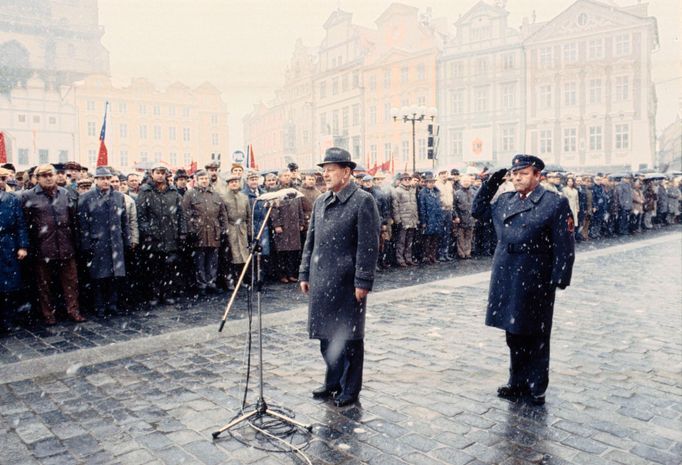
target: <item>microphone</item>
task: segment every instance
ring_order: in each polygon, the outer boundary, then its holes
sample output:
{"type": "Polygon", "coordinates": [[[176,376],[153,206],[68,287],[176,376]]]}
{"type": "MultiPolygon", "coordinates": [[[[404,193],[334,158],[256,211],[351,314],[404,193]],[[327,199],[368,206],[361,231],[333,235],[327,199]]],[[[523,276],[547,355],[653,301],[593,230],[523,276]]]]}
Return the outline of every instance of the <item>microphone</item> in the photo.
{"type": "Polygon", "coordinates": [[[255,199],[258,201],[268,201],[277,200],[292,199],[303,196],[303,194],[297,190],[293,188],[287,188],[272,192],[269,192],[262,194],[255,199]]]}

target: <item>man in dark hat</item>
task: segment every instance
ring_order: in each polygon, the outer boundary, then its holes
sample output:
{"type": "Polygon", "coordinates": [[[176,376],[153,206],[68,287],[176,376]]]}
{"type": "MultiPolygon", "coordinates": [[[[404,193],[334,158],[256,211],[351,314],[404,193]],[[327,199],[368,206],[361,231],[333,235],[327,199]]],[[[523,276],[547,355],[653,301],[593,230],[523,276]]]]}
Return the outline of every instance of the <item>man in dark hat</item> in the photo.
{"type": "Polygon", "coordinates": [[[184,196],[188,189],[187,184],[188,184],[189,176],[186,170],[182,169],[177,169],[174,178],[174,183],[177,189],[181,196],[184,196]]]}
{"type": "Polygon", "coordinates": [[[436,180],[432,173],[427,173],[423,179],[425,185],[419,192],[417,196],[418,200],[418,208],[421,238],[423,242],[423,262],[432,264],[436,262],[439,242],[443,219],[442,205],[439,191],[435,186],[436,180]]]}
{"type": "Polygon", "coordinates": [[[378,254],[380,219],[376,203],[371,195],[350,182],[351,172],[356,165],[351,159],[350,153],[343,149],[334,147],[326,150],[323,162],[319,164],[324,170],[323,174],[328,191],[316,199],[314,206],[299,272],[301,290],[310,296],[308,327],[310,339],[320,339],[320,349],[326,365],[325,383],[313,392],[313,398],[328,399],[334,397],[335,406],[341,407],[357,401],[362,385],[362,376],[364,356],[364,335],[367,295],[372,289],[378,254]]]}
{"type": "Polygon", "coordinates": [[[528,397],[533,405],[543,405],[548,382],[550,337],[556,288],[565,289],[570,283],[574,258],[574,218],[566,198],[545,190],[540,184],[540,173],[545,164],[537,156],[520,154],[512,159],[511,178],[516,192],[504,192],[491,204],[494,195],[503,182],[507,169],[502,169],[494,173],[481,187],[474,200],[472,211],[475,218],[492,217],[497,237],[497,244],[493,261],[487,308],[486,325],[505,330],[510,354],[509,381],[498,389],[498,396],[510,400],[528,397]]]}

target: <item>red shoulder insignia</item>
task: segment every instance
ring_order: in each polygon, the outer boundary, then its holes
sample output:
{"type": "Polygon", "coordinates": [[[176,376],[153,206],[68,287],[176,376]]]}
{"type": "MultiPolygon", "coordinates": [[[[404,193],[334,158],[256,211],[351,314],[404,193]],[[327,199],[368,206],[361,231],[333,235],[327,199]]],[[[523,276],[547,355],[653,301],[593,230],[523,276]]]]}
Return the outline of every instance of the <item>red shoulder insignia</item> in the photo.
{"type": "Polygon", "coordinates": [[[575,225],[573,216],[572,214],[568,216],[567,221],[567,226],[568,230],[570,233],[574,233],[575,229],[575,225]]]}

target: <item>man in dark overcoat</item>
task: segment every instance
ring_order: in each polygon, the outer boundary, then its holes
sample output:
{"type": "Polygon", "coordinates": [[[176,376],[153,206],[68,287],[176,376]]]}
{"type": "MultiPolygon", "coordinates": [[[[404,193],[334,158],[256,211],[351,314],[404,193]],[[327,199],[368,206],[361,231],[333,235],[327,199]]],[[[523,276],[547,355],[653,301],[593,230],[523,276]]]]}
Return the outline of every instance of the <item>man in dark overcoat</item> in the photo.
{"type": "Polygon", "coordinates": [[[540,185],[540,173],[544,166],[543,160],[531,155],[519,154],[512,159],[511,178],[516,191],[503,193],[491,204],[492,198],[503,181],[506,169],[498,170],[481,187],[474,200],[472,213],[475,218],[491,215],[497,237],[497,245],[494,253],[486,319],[486,325],[505,330],[511,359],[509,381],[498,389],[498,396],[513,400],[528,396],[534,405],[543,405],[548,381],[550,337],[556,288],[565,289],[570,283],[574,258],[574,219],[566,198],[546,190],[540,185]]]}
{"type": "Polygon", "coordinates": [[[86,261],[93,287],[95,310],[99,317],[103,317],[105,313],[114,314],[118,309],[117,278],[122,278],[126,276],[125,255],[130,246],[130,238],[124,196],[119,192],[113,191],[110,184],[112,174],[107,167],[97,167],[95,174],[95,188],[80,196],[78,202],[78,217],[80,250],[86,261]]]}
{"type": "Polygon", "coordinates": [[[179,262],[178,255],[180,244],[186,237],[186,224],[181,203],[182,198],[176,188],[167,181],[167,168],[162,164],[158,164],[152,167],[150,182],[143,184],[136,201],[138,216],[138,225],[144,264],[143,268],[148,277],[152,295],[151,306],[156,305],[162,300],[169,304],[175,304],[172,292],[177,280],[179,262]]]}
{"type": "Polygon", "coordinates": [[[340,407],[354,403],[358,398],[362,385],[365,325],[367,295],[372,289],[378,256],[379,234],[381,221],[376,204],[372,196],[349,181],[356,164],[351,159],[350,153],[343,149],[334,147],[326,150],[324,160],[320,165],[324,170],[324,180],[329,190],[315,200],[299,272],[301,290],[310,296],[308,327],[310,339],[320,339],[321,352],[326,364],[325,384],[313,392],[313,398],[326,399],[335,396],[334,403],[340,407]]]}
{"type": "Polygon", "coordinates": [[[52,289],[56,277],[59,282],[69,318],[77,322],[82,322],[86,319],[81,315],[79,305],[78,278],[75,256],[76,248],[76,205],[67,190],[56,185],[55,172],[53,165],[46,164],[36,167],[35,174],[38,185],[23,192],[21,197],[22,205],[29,233],[30,253],[33,261],[40,308],[47,325],[54,325],[56,321],[55,315],[56,305],[52,289]]]}
{"type": "Polygon", "coordinates": [[[0,266],[0,333],[10,328],[13,322],[13,315],[17,302],[17,295],[23,284],[20,262],[24,260],[27,255],[28,243],[28,232],[20,202],[17,196],[6,191],[6,185],[11,173],[5,167],[0,167],[0,262],[3,266],[0,266]]]}

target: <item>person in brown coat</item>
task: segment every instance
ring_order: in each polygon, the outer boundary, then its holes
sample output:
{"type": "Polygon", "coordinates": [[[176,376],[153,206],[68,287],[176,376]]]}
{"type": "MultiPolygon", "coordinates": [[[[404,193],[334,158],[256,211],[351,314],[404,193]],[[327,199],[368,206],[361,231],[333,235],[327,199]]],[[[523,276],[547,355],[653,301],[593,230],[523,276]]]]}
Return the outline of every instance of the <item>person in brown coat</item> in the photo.
{"type": "Polygon", "coordinates": [[[206,170],[200,170],[195,175],[197,183],[194,189],[188,191],[181,202],[187,223],[189,244],[192,248],[192,254],[195,272],[195,283],[200,294],[215,291],[218,265],[218,250],[220,246],[221,236],[227,229],[227,211],[224,203],[218,194],[214,192],[210,184],[210,178],[206,170]]]}
{"type": "Polygon", "coordinates": [[[24,213],[29,232],[30,248],[35,265],[35,271],[40,308],[47,325],[56,324],[55,311],[55,300],[51,288],[53,282],[58,281],[61,287],[69,317],[76,322],[86,321],[79,311],[78,277],[75,256],[76,204],[66,189],[57,186],[55,169],[52,165],[46,164],[37,167],[35,171],[38,185],[24,192],[21,198],[24,213]]]}
{"type": "MultiPolygon", "coordinates": [[[[274,241],[277,258],[278,275],[281,283],[297,282],[297,269],[300,262],[300,255],[302,248],[301,238],[300,234],[306,226],[302,197],[280,200],[272,210],[271,215],[271,223],[274,233],[274,241]]],[[[283,172],[280,176],[280,188],[291,188],[290,172],[283,172]]]]}
{"type": "Polygon", "coordinates": [[[307,233],[308,226],[310,222],[314,201],[322,194],[316,187],[316,176],[312,173],[306,173],[303,178],[303,183],[299,190],[303,195],[301,199],[304,213],[305,226],[301,234],[302,239],[300,243],[304,244],[307,233]]]}

